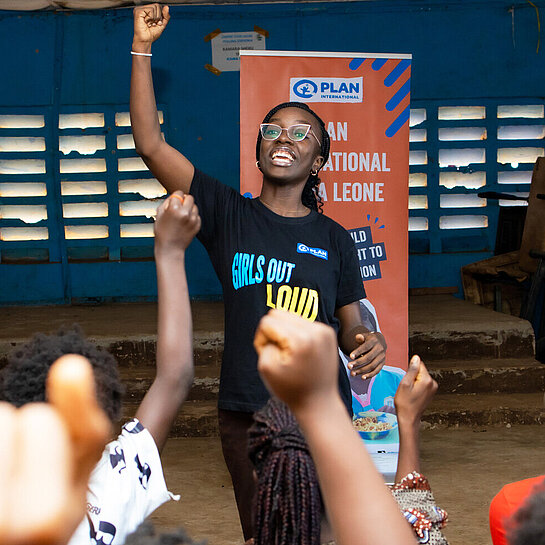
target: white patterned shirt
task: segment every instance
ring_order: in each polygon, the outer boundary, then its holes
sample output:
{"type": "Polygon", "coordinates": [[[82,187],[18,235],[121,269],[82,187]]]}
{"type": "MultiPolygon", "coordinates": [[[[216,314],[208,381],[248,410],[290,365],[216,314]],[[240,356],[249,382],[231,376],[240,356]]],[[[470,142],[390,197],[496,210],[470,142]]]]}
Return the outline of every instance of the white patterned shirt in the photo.
{"type": "Polygon", "coordinates": [[[128,534],[132,533],[154,510],[170,499],[180,499],[168,491],[165,482],[160,457],[153,437],[136,418],[124,425],[117,439],[107,444],[100,460],[95,467],[89,481],[87,497],[87,513],[70,540],[68,545],[123,545],[128,534]]]}

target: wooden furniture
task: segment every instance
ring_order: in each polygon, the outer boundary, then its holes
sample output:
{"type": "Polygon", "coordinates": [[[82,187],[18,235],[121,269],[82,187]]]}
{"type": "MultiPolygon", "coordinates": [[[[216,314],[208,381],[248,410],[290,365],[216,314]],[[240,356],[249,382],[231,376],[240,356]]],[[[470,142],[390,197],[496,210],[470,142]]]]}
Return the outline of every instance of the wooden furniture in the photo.
{"type": "MultiPolygon", "coordinates": [[[[520,249],[461,267],[465,299],[484,306],[492,306],[495,310],[519,315],[532,323],[536,340],[536,358],[545,363],[545,157],[539,157],[534,166],[526,216],[520,249]]],[[[482,195],[491,198],[507,198],[500,193],[488,193],[482,195]]]]}

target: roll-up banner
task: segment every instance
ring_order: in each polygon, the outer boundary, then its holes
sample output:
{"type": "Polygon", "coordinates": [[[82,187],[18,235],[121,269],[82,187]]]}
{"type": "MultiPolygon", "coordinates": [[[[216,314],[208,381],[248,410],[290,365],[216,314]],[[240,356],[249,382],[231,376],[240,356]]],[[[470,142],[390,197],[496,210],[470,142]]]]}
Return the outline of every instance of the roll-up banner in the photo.
{"type": "MultiPolygon", "coordinates": [[[[251,197],[259,195],[261,188],[261,174],[255,166],[255,144],[259,126],[266,112],[280,102],[297,101],[306,103],[324,120],[331,139],[330,157],[320,173],[320,193],[324,202],[324,213],[345,227],[354,240],[367,296],[360,304],[362,316],[370,330],[381,330],[388,344],[386,368],[372,381],[352,380],[354,414],[371,410],[387,413],[393,410],[393,396],[408,360],[408,183],[411,56],[390,54],[253,51],[242,51],[240,83],[241,167],[241,193],[251,197]]],[[[378,440],[377,446],[384,441],[391,442],[393,437],[378,440]]]]}

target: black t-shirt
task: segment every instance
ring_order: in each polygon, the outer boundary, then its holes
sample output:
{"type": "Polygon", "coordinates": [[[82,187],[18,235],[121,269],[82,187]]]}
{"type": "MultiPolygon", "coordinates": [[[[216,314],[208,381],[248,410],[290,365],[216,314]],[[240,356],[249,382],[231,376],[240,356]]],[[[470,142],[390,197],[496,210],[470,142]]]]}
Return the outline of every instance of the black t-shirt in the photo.
{"type": "MultiPolygon", "coordinates": [[[[276,214],[262,204],[259,199],[245,198],[236,191],[196,169],[190,192],[194,197],[202,219],[202,225],[198,237],[207,250],[214,268],[223,288],[225,311],[225,339],[220,381],[219,409],[253,412],[261,408],[270,397],[257,372],[257,355],[253,346],[253,338],[260,319],[272,308],[281,308],[295,313],[311,321],[317,320],[332,326],[338,333],[339,323],[334,314],[336,309],[365,297],[353,241],[345,229],[329,218],[314,211],[303,217],[284,217],[276,214]]],[[[351,396],[349,382],[344,367],[340,364],[339,376],[341,396],[351,413],[351,396]]]]}

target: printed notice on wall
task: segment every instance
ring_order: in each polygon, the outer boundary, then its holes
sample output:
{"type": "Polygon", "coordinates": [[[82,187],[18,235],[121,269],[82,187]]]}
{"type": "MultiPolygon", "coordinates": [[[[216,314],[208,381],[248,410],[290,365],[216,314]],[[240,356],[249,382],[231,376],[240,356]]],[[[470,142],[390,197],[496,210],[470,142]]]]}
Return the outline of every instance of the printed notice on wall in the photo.
{"type": "Polygon", "coordinates": [[[265,50],[265,44],[266,40],[263,34],[253,31],[246,32],[223,32],[214,37],[211,41],[212,53],[212,63],[214,67],[221,72],[228,71],[240,71],[240,64],[239,52],[241,49],[248,50],[265,50]]]}

